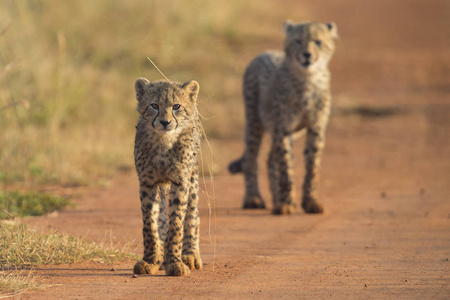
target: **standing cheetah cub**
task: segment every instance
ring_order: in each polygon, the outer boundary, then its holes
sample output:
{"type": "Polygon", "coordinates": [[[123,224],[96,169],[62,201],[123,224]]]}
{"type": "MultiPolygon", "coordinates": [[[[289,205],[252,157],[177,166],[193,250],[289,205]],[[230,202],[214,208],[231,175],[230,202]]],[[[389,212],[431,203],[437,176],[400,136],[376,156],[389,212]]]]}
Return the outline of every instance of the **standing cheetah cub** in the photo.
{"type": "Polygon", "coordinates": [[[327,66],[335,49],[334,40],[337,36],[337,29],[334,23],[323,24],[314,22],[295,24],[287,20],[284,25],[286,37],[284,44],[284,52],[266,52],[256,57],[247,68],[244,77],[243,91],[245,100],[246,124],[246,146],[243,156],[229,165],[229,172],[234,173],[243,172],[245,176],[246,192],[243,203],[243,208],[264,208],[265,204],[259,192],[257,174],[257,156],[264,131],[270,132],[272,143],[268,164],[270,184],[273,200],[273,214],[291,214],[294,210],[293,196],[291,135],[302,130],[306,130],[305,164],[306,172],[303,187],[302,208],[308,213],[323,213],[323,208],[317,201],[317,185],[320,160],[325,141],[325,131],[329,116],[331,103],[330,82],[330,73],[327,66]]]}
{"type": "Polygon", "coordinates": [[[183,84],[167,81],[150,82],[146,79],[140,78],[135,82],[136,96],[138,101],[137,110],[140,115],[136,130],[135,147],[134,152],[136,170],[139,178],[141,207],[143,219],[143,232],[144,252],[143,259],[134,266],[134,274],[155,274],[159,269],[165,267],[166,275],[181,276],[189,276],[190,270],[202,268],[202,261],[200,257],[199,247],[198,180],[198,156],[200,149],[200,134],[196,106],[196,101],[199,90],[199,84],[195,81],[189,81],[183,84]],[[169,205],[169,221],[167,224],[166,203],[166,193],[170,194],[169,205]]]}

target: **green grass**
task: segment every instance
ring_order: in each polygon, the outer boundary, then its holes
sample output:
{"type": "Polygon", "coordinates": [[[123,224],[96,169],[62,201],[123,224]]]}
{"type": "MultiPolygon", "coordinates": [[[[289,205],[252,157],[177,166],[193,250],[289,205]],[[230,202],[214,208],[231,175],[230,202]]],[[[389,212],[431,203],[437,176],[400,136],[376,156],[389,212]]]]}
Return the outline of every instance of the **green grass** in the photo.
{"type": "Polygon", "coordinates": [[[38,216],[50,213],[61,209],[69,205],[74,205],[67,199],[62,197],[50,195],[45,193],[33,193],[35,192],[20,193],[16,191],[11,192],[0,192],[0,219],[8,219],[16,217],[31,216],[38,216]]]}
{"type": "Polygon", "coordinates": [[[125,1],[99,0],[94,2],[46,0],[0,1],[0,145],[0,183],[28,182],[34,184],[56,183],[81,185],[104,182],[122,170],[133,169],[133,151],[134,129],[137,118],[135,110],[134,83],[137,78],[143,76],[151,80],[158,80],[162,78],[145,57],[150,57],[170,79],[177,81],[197,80],[201,86],[199,105],[200,112],[211,119],[204,122],[207,133],[214,138],[227,138],[242,130],[243,120],[241,89],[242,74],[249,60],[268,46],[282,48],[282,23],[287,18],[303,19],[307,12],[294,10],[280,2],[240,1],[213,2],[206,0],[144,1],[135,0],[125,1]]]}

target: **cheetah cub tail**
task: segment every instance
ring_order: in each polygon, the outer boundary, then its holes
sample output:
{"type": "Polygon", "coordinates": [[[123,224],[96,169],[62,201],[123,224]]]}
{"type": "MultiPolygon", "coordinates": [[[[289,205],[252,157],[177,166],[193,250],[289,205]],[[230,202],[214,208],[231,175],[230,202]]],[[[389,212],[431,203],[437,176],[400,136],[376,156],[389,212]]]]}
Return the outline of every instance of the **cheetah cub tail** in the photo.
{"type": "Polygon", "coordinates": [[[228,169],[230,173],[235,174],[240,173],[244,170],[242,168],[243,158],[240,158],[240,159],[233,161],[229,164],[228,169]]]}

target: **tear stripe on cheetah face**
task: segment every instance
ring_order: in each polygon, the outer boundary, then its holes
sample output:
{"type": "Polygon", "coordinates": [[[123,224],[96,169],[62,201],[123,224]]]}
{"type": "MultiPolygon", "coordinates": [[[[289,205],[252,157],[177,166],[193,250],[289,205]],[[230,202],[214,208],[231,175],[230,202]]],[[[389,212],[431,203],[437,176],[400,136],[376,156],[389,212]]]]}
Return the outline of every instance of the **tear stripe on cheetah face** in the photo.
{"type": "Polygon", "coordinates": [[[140,274],[155,274],[160,266],[164,265],[167,275],[182,276],[189,275],[189,268],[202,269],[199,248],[198,184],[198,159],[200,148],[200,137],[199,122],[196,110],[196,101],[199,90],[198,82],[190,81],[183,84],[169,81],[150,82],[144,78],[139,78],[135,85],[138,103],[137,110],[140,114],[136,129],[135,148],[134,152],[136,169],[140,184],[140,194],[143,226],[144,255],[142,260],[135,265],[134,272],[140,274]],[[195,258],[193,265],[186,266],[183,262],[183,258],[188,256],[195,258]],[[166,207],[166,194],[170,195],[168,209],[169,221],[167,220],[166,207]]]}
{"type": "Polygon", "coordinates": [[[145,78],[141,78],[136,81],[135,87],[136,89],[136,96],[139,102],[136,110],[141,114],[142,118],[151,129],[158,134],[163,135],[174,130],[173,134],[177,135],[187,126],[189,126],[191,119],[196,116],[195,104],[199,88],[198,82],[190,81],[182,85],[174,85],[167,81],[162,81],[151,83],[145,78]]]}
{"type": "Polygon", "coordinates": [[[244,172],[245,178],[245,192],[243,208],[265,208],[265,204],[259,191],[257,158],[264,133],[269,132],[272,142],[268,163],[268,167],[274,214],[291,214],[296,206],[294,202],[293,157],[291,142],[293,136],[302,131],[306,131],[306,142],[304,154],[305,164],[305,174],[301,207],[308,213],[323,213],[323,208],[317,201],[318,196],[317,191],[320,161],[325,142],[325,131],[328,121],[331,106],[330,75],[328,64],[335,49],[334,40],[337,36],[337,29],[334,23],[321,23],[315,22],[295,24],[287,20],[284,25],[286,37],[283,51],[268,51],[261,54],[251,61],[245,72],[243,89],[246,121],[245,148],[243,156],[229,164],[229,172],[234,173],[244,172]]]}

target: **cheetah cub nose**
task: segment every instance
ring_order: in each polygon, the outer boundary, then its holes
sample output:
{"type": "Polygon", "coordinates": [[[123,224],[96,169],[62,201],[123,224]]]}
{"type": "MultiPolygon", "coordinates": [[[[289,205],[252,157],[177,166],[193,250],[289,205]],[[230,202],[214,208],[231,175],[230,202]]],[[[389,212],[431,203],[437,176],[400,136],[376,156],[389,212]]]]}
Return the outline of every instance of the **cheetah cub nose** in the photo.
{"type": "Polygon", "coordinates": [[[164,127],[165,129],[167,126],[168,125],[172,122],[170,121],[161,120],[160,122],[164,127]]]}

